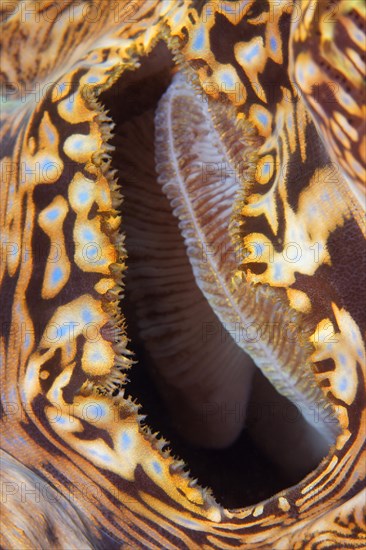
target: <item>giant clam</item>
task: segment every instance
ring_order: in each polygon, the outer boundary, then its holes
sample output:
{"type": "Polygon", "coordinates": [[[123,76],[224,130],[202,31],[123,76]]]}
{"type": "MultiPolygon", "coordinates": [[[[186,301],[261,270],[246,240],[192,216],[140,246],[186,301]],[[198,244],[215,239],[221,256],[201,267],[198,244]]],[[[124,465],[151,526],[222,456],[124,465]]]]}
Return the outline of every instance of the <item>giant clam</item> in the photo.
{"type": "Polygon", "coordinates": [[[2,8],[1,298],[2,508],[2,547],[179,548],[365,548],[365,291],[364,152],[364,5],[359,1],[307,2],[156,0],[59,2],[4,2],[2,8]],[[192,451],[193,447],[230,448],[244,436],[241,473],[233,472],[239,495],[231,502],[225,491],[205,489],[216,450],[192,451]],[[254,403],[299,407],[297,424],[252,420],[254,403]],[[262,449],[253,462],[245,463],[251,451],[246,436],[262,449]],[[271,471],[290,475],[283,484],[271,479],[271,471]],[[263,452],[271,461],[252,474],[263,452]],[[194,480],[180,454],[199,475],[194,480]],[[154,378],[157,391],[145,382],[154,378]],[[262,479],[261,489],[250,477],[262,479]],[[171,450],[162,435],[172,439],[171,450]]]}

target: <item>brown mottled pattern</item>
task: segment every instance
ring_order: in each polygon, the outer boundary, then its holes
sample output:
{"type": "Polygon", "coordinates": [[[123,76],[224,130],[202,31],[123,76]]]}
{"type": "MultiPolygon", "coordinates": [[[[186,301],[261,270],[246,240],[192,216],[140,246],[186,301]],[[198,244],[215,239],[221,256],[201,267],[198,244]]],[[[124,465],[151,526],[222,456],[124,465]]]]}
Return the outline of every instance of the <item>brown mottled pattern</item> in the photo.
{"type": "MultiPolygon", "coordinates": [[[[304,85],[305,97],[299,96],[292,75],[303,88],[296,66],[301,56],[299,43],[313,41],[303,55],[320,56],[316,41],[326,45],[330,38],[316,20],[307,17],[310,3],[243,2],[138,1],[51,2],[19,2],[2,24],[1,72],[8,100],[2,109],[0,215],[2,253],[0,271],[2,333],[0,340],[2,425],[2,447],[6,454],[5,483],[18,484],[25,478],[31,489],[41,479],[54,495],[62,495],[56,507],[39,505],[32,520],[18,493],[11,504],[25,523],[13,534],[10,526],[19,525],[5,504],[4,545],[13,548],[56,544],[97,548],[236,548],[361,548],[365,546],[365,329],[365,272],[359,263],[365,252],[364,209],[350,189],[356,181],[364,129],[358,122],[341,130],[353,146],[340,145],[337,119],[328,109],[320,124],[311,102],[313,90],[304,85]],[[132,366],[124,318],[120,308],[126,257],[119,210],[121,198],[110,158],[112,127],[100,101],[100,93],[126,77],[161,39],[166,41],[178,66],[215,101],[233,105],[236,118],[247,120],[262,140],[251,182],[246,181],[234,208],[232,231],[237,246],[249,252],[240,269],[252,285],[269,285],[288,313],[295,312],[299,321],[296,338],[312,346],[312,366],[318,383],[336,413],[342,431],[327,457],[303,481],[259,504],[236,510],[224,509],[184,471],[184,465],[166,450],[165,443],[144,426],[137,404],[123,392],[126,370],[132,366]],[[301,257],[295,264],[286,254],[293,242],[300,248],[301,257]],[[89,327],[98,327],[98,338],[87,337],[89,327]],[[342,169],[334,171],[334,161],[339,161],[342,169]],[[97,10],[96,20],[91,20],[92,10],[97,10]],[[299,8],[302,18],[293,18],[299,8]],[[62,251],[54,258],[52,249],[62,251]]],[[[345,29],[359,29],[360,2],[349,8],[343,0],[333,29],[336,45],[329,58],[334,70],[343,73],[350,86],[349,101],[356,101],[355,116],[359,120],[357,65],[360,45],[347,54],[349,61],[339,66],[339,34],[345,29]]]]}

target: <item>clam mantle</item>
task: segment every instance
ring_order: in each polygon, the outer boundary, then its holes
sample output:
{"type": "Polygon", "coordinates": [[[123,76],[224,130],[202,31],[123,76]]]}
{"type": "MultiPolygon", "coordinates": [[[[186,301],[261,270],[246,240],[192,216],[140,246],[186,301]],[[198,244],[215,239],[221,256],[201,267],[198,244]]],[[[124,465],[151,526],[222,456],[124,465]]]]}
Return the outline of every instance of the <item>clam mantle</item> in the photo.
{"type": "MultiPolygon", "coordinates": [[[[315,548],[321,546],[360,548],[365,547],[365,271],[360,265],[365,253],[364,190],[364,5],[359,1],[274,3],[250,0],[233,2],[148,1],[102,2],[7,2],[2,8],[2,37],[1,218],[2,256],[0,276],[2,302],[1,373],[3,480],[8,488],[2,511],[4,547],[43,546],[73,547],[83,541],[84,547],[197,548],[315,548]],[[276,388],[291,400],[315,404],[314,429],[332,445],[326,457],[302,481],[254,505],[231,510],[220,505],[213,494],[190,477],[183,462],[174,457],[163,438],[151,431],[137,404],[125,389],[129,369],[139,369],[132,356],[124,297],[124,278],[130,262],[129,235],[131,240],[131,296],[135,299],[138,329],[157,367],[157,385],[173,385],[185,409],[175,411],[176,401],[167,406],[187,419],[209,388],[225,402],[245,398],[254,368],[250,355],[276,388]],[[216,340],[210,340],[209,356],[222,362],[214,372],[207,370],[207,356],[197,361],[189,328],[198,312],[220,324],[241,322],[250,304],[261,327],[272,323],[276,330],[261,334],[261,354],[249,338],[216,353],[216,340]],[[155,130],[152,147],[156,158],[156,190],[152,191],[139,178],[134,184],[127,165],[149,172],[137,144],[135,153],[127,144],[137,127],[145,151],[155,130]],[[203,266],[199,235],[232,245],[236,253],[225,258],[211,249],[203,266]],[[231,171],[218,181],[199,179],[191,162],[207,166],[218,161],[231,171]],[[144,261],[161,261],[172,284],[167,298],[152,266],[144,261]],[[158,240],[152,221],[170,224],[174,245],[158,240]],[[189,367],[196,363],[204,383],[196,396],[181,386],[198,384],[189,367]],[[30,512],[21,493],[22,486],[42,493],[30,512]],[[169,320],[167,331],[154,332],[161,314],[169,320]],[[183,377],[163,367],[168,362],[188,371],[183,377]],[[109,117],[103,102],[118,105],[116,117],[109,117]],[[181,326],[189,338],[183,345],[175,335],[181,326]],[[184,299],[196,291],[197,302],[190,304],[184,299]],[[291,337],[286,342],[283,328],[291,326],[291,337]],[[165,212],[171,221],[159,221],[158,213],[165,212]],[[167,130],[175,144],[167,150],[167,130]],[[191,127],[182,129],[189,116],[193,116],[191,127]],[[155,289],[150,297],[142,281],[155,289]],[[168,307],[171,295],[175,300],[172,314],[168,307]],[[130,209],[123,215],[123,196],[130,209]],[[140,121],[139,105],[147,112],[140,121]],[[240,384],[229,384],[231,374],[240,384]]],[[[207,432],[189,422],[181,428],[188,438],[220,446],[237,436],[237,426],[223,427],[213,418],[207,432]]]]}

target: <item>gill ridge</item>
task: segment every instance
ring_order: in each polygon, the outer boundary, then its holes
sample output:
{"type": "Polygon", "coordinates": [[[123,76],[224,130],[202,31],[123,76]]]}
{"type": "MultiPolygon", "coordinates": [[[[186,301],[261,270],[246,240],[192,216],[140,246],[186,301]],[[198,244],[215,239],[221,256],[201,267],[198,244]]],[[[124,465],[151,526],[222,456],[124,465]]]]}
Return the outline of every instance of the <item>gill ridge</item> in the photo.
{"type": "MultiPolygon", "coordinates": [[[[190,105],[199,102],[195,90],[186,83],[181,75],[176,75],[175,80],[161,101],[156,115],[157,169],[159,176],[158,180],[171,203],[174,215],[179,218],[179,225],[186,244],[188,255],[198,284],[223,324],[234,321],[242,327],[249,323],[258,322],[262,328],[275,320],[274,325],[283,329],[287,323],[296,323],[296,327],[301,331],[302,319],[298,313],[291,310],[280,293],[269,289],[262,290],[237,275],[237,266],[229,262],[223,266],[219,266],[220,258],[209,256],[209,272],[202,259],[201,243],[207,242],[212,225],[216,219],[205,220],[212,201],[212,183],[208,184],[206,210],[202,214],[201,205],[195,207],[195,203],[202,194],[199,190],[201,183],[191,167],[197,156],[193,139],[188,150],[186,143],[189,139],[187,126],[179,128],[175,144],[173,133],[179,111],[173,115],[174,103],[185,96],[181,115],[182,121],[190,111],[190,105]],[[235,280],[230,288],[231,276],[235,280]],[[221,274],[227,268],[226,277],[221,274]],[[284,307],[285,315],[279,310],[284,307]],[[201,215],[201,224],[197,218],[201,215]]],[[[297,404],[304,405],[310,410],[314,400],[323,405],[324,412],[329,405],[315,381],[309,360],[312,349],[310,343],[306,343],[298,337],[287,346],[283,338],[283,330],[275,329],[274,336],[264,330],[257,342],[243,341],[236,342],[242,349],[250,354],[278,391],[297,404]],[[305,385],[303,379],[304,367],[309,373],[305,385]],[[274,358],[279,359],[273,367],[274,358]]],[[[189,119],[201,139],[200,145],[206,153],[206,141],[209,134],[213,150],[219,151],[215,142],[220,143],[220,148],[225,154],[224,159],[228,158],[225,147],[229,137],[235,135],[242,140],[242,136],[236,128],[226,131],[222,140],[214,125],[197,118],[193,109],[189,119]]],[[[312,412],[304,416],[332,443],[334,434],[332,427],[323,422],[319,425],[317,421],[311,422],[312,412]]],[[[247,171],[253,169],[244,156],[245,169],[240,183],[247,188],[247,171]]],[[[240,191],[239,185],[231,184],[233,190],[232,202],[240,191]]],[[[252,140],[247,147],[250,151],[254,149],[255,137],[250,133],[252,140]]],[[[202,106],[202,117],[210,117],[209,110],[202,106]]],[[[235,159],[241,154],[237,147],[235,159]]],[[[225,114],[220,111],[221,117],[225,121],[225,114]]],[[[214,207],[214,216],[218,213],[214,207]]]]}

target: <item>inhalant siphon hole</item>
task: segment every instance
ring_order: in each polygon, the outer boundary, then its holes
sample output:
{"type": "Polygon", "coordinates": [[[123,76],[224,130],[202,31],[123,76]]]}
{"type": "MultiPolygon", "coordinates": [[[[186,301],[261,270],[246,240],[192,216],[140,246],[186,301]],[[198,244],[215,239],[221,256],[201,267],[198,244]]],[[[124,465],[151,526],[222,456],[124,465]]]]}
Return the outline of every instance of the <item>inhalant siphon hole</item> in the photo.
{"type": "MultiPolygon", "coordinates": [[[[303,423],[296,414],[296,408],[286,399],[278,394],[260,372],[256,372],[247,418],[247,424],[236,441],[226,449],[216,450],[195,447],[183,439],[176,427],[175,422],[164,404],[164,400],[155,383],[154,371],[155,367],[140,333],[139,322],[134,301],[134,293],[130,291],[136,249],[139,245],[129,234],[128,225],[123,222],[129,219],[132,206],[129,189],[142,175],[137,166],[133,175],[126,176],[125,164],[135,153],[126,147],[118,147],[119,135],[125,134],[128,123],[137,117],[149,117],[169,85],[175,69],[171,55],[164,43],[158,43],[149,56],[141,60],[141,66],[137,71],[124,73],[111,89],[101,95],[101,100],[115,124],[115,136],[110,142],[117,147],[112,156],[112,167],[117,169],[124,201],[121,208],[122,216],[122,229],[126,235],[127,263],[128,268],[125,280],[125,296],[120,305],[126,319],[130,348],[135,354],[136,363],[128,373],[129,380],[125,387],[126,393],[136,399],[142,406],[141,413],[147,415],[146,422],[153,432],[157,431],[169,441],[169,446],[173,455],[184,460],[193,478],[197,478],[200,485],[211,488],[217,501],[225,507],[236,508],[256,503],[299,481],[319,464],[321,457],[310,457],[291,471],[281,464],[281,457],[296,461],[299,457],[293,447],[293,437],[287,437],[288,428],[299,431],[300,437],[303,423]]],[[[153,162],[154,134],[150,132],[150,142],[146,144],[146,131],[140,143],[146,162],[153,162]]],[[[241,416],[240,404],[234,404],[232,410],[222,413],[241,416]]]]}

